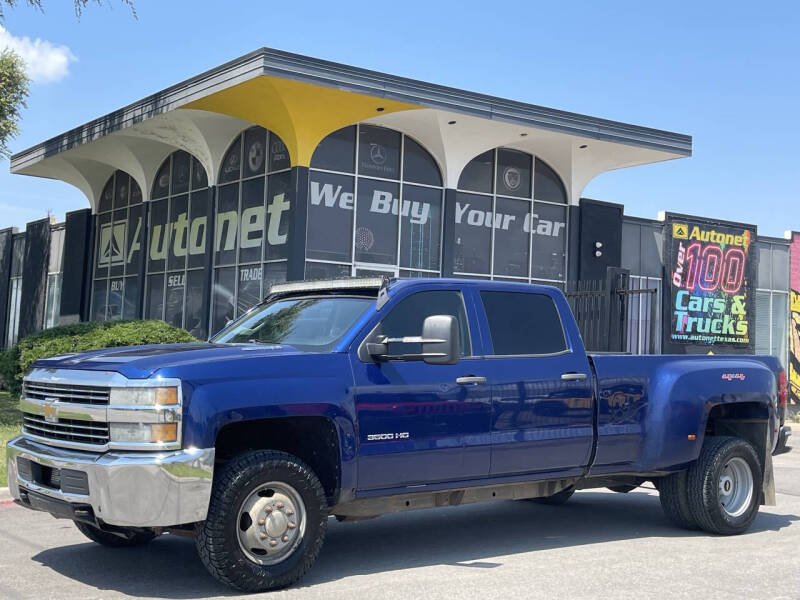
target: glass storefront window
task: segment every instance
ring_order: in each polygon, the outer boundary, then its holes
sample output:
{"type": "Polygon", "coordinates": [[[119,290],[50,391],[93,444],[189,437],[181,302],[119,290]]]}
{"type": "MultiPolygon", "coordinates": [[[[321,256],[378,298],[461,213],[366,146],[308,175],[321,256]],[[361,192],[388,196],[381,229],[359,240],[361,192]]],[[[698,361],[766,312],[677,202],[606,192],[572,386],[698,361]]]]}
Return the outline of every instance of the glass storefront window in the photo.
{"type": "Polygon", "coordinates": [[[363,178],[358,185],[356,216],[356,226],[354,246],[356,262],[393,265],[397,263],[397,244],[399,225],[399,220],[390,208],[395,198],[399,197],[399,184],[363,178]]]}
{"type": "Polygon", "coordinates": [[[439,167],[433,158],[421,145],[411,138],[405,137],[404,141],[403,164],[403,180],[410,182],[423,184],[438,187],[442,187],[442,179],[439,167]]]}
{"type": "Polygon", "coordinates": [[[561,179],[554,170],[541,160],[537,158],[535,161],[535,171],[534,198],[538,200],[567,204],[567,196],[565,188],[561,179]]]}
{"type": "Polygon", "coordinates": [[[440,268],[443,194],[442,177],[436,161],[419,143],[399,132],[378,126],[360,124],[338,130],[321,141],[312,157],[309,178],[308,216],[306,235],[306,279],[367,273],[397,274],[400,268],[416,270],[438,276],[440,268]]]}
{"type": "Polygon", "coordinates": [[[758,240],[758,266],[756,300],[755,349],[757,354],[768,354],[778,357],[783,367],[787,367],[789,351],[789,283],[790,279],[789,262],[790,247],[788,243],[758,240]]]}
{"type": "MultiPolygon", "coordinates": [[[[244,313],[264,297],[272,283],[285,281],[289,231],[292,215],[290,161],[288,150],[279,136],[260,127],[251,127],[235,138],[223,159],[217,192],[217,209],[213,258],[214,266],[210,332],[216,333],[231,320],[244,313]]],[[[190,276],[185,284],[191,290],[193,284],[190,276]]]]}
{"type": "Polygon", "coordinates": [[[351,275],[351,266],[348,264],[338,264],[314,261],[307,261],[305,265],[305,278],[309,280],[346,277],[351,275]]]}
{"type": "Polygon", "coordinates": [[[490,227],[484,226],[487,218],[491,219],[492,209],[492,198],[488,196],[469,194],[458,192],[455,209],[455,236],[454,271],[460,273],[490,273],[490,266],[492,231],[490,227]]]}
{"type": "Polygon", "coordinates": [[[307,258],[311,259],[350,262],[353,242],[353,223],[352,212],[354,204],[355,177],[313,171],[310,177],[309,202],[306,238],[307,258]]]}
{"type": "MultiPolygon", "coordinates": [[[[207,337],[208,332],[205,325],[208,313],[207,303],[202,299],[208,295],[207,283],[208,221],[212,211],[210,190],[207,186],[207,175],[201,163],[185,151],[176,151],[167,158],[160,169],[152,194],[154,199],[150,202],[146,270],[145,305],[144,313],[146,318],[163,320],[175,326],[184,328],[200,339],[207,337]]],[[[131,304],[140,289],[137,282],[125,282],[115,296],[109,296],[109,311],[121,316],[135,313],[131,304]]]]}
{"type": "Polygon", "coordinates": [[[409,202],[408,209],[401,212],[400,232],[400,267],[438,271],[441,248],[442,208],[442,193],[438,188],[424,187],[410,184],[403,186],[405,199],[409,202]]]}
{"type": "Polygon", "coordinates": [[[12,347],[17,341],[18,336],[21,300],[24,256],[25,234],[22,233],[13,235],[12,242],[12,247],[11,268],[9,284],[8,313],[6,332],[6,347],[12,347]]]}
{"type": "Polygon", "coordinates": [[[536,201],[533,204],[532,232],[533,238],[533,254],[531,264],[531,278],[562,281],[566,280],[566,249],[567,207],[536,201]]]}
{"type": "Polygon", "coordinates": [[[312,157],[311,164],[313,168],[336,172],[353,173],[355,165],[355,148],[356,126],[350,126],[339,130],[325,137],[317,146],[312,157]]]}
{"type": "Polygon", "coordinates": [[[496,194],[524,198],[529,198],[531,194],[531,155],[515,150],[500,148],[497,152],[496,194]]]}
{"type": "Polygon", "coordinates": [[[44,327],[47,329],[55,326],[59,324],[59,315],[61,293],[62,273],[56,273],[54,274],[49,274],[47,280],[46,306],[45,313],[45,320],[44,327]]]}
{"type": "Polygon", "coordinates": [[[60,314],[60,305],[63,263],[63,252],[65,228],[62,224],[51,228],[51,234],[48,264],[48,271],[46,287],[46,296],[44,322],[43,325],[45,329],[58,325],[60,314]]]}
{"type": "Polygon", "coordinates": [[[459,179],[454,216],[454,247],[452,268],[455,275],[521,281],[541,281],[558,284],[566,281],[567,225],[568,211],[566,190],[555,172],[539,159],[515,149],[498,148],[477,156],[465,166],[459,179]]]}
{"type": "Polygon", "coordinates": [[[492,183],[495,163],[495,151],[491,150],[472,159],[463,169],[458,182],[458,189],[468,191],[491,194],[493,191],[492,183]]]}
{"type": "MultiPolygon", "coordinates": [[[[91,318],[99,321],[124,318],[137,318],[141,316],[139,291],[143,256],[142,245],[145,239],[145,214],[141,190],[136,181],[123,171],[116,171],[108,180],[101,195],[98,208],[94,265],[94,282],[92,287],[91,318]]],[[[169,187],[169,161],[159,169],[154,186],[154,193],[168,193],[169,187]],[[163,185],[167,185],[166,192],[162,190],[163,185]]],[[[48,316],[49,322],[57,323],[48,316]]],[[[161,229],[163,234],[165,222],[161,229]]]]}

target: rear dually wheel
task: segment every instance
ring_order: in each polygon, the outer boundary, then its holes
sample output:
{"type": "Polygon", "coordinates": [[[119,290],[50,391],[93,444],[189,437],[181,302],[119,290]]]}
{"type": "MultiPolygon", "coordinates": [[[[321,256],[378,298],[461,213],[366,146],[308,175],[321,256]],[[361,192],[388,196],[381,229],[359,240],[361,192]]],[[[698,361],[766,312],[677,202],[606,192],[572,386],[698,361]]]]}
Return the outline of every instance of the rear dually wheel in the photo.
{"type": "Polygon", "coordinates": [[[762,480],[762,470],[757,452],[749,442],[736,437],[710,437],[704,444],[698,459],[690,468],[688,474],[688,503],[692,516],[702,529],[720,535],[733,535],[745,532],[750,526],[758,513],[762,480]]]}

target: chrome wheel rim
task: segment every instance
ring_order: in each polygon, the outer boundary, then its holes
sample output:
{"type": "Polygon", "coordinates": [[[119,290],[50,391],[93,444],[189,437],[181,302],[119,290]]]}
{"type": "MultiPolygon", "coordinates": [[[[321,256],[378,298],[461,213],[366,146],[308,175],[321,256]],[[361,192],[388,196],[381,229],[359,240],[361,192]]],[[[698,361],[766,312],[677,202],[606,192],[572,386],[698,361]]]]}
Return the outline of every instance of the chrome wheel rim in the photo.
{"type": "Polygon", "coordinates": [[[286,559],[301,543],[305,530],[306,512],[302,497],[292,486],[282,482],[269,482],[254,489],[243,502],[238,512],[237,527],[238,541],[241,549],[250,560],[261,565],[274,565],[286,559]]]}
{"type": "Polygon", "coordinates": [[[733,456],[723,467],[719,479],[719,499],[724,512],[731,517],[738,517],[745,513],[750,506],[754,491],[753,476],[749,464],[742,458],[733,456]]]}

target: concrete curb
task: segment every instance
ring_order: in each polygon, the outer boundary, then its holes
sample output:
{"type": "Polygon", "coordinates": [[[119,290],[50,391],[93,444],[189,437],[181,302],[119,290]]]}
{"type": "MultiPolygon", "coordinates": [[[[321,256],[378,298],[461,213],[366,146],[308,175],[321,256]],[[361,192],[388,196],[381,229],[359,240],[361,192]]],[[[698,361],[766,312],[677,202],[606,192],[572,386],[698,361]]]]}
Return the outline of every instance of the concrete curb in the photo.
{"type": "Polygon", "coordinates": [[[0,503],[9,502],[13,501],[12,500],[12,496],[11,495],[8,487],[0,487],[0,503]]]}

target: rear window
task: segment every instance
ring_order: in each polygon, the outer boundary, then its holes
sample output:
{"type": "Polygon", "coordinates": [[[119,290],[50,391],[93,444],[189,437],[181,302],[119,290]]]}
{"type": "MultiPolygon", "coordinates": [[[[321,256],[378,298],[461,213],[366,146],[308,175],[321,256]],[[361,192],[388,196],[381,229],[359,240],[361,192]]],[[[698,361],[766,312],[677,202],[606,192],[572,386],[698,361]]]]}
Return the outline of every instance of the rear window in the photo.
{"type": "Polygon", "coordinates": [[[481,291],[481,297],[487,317],[493,348],[493,355],[534,355],[558,353],[567,349],[564,333],[560,318],[553,299],[545,294],[494,291],[481,291]]]}

